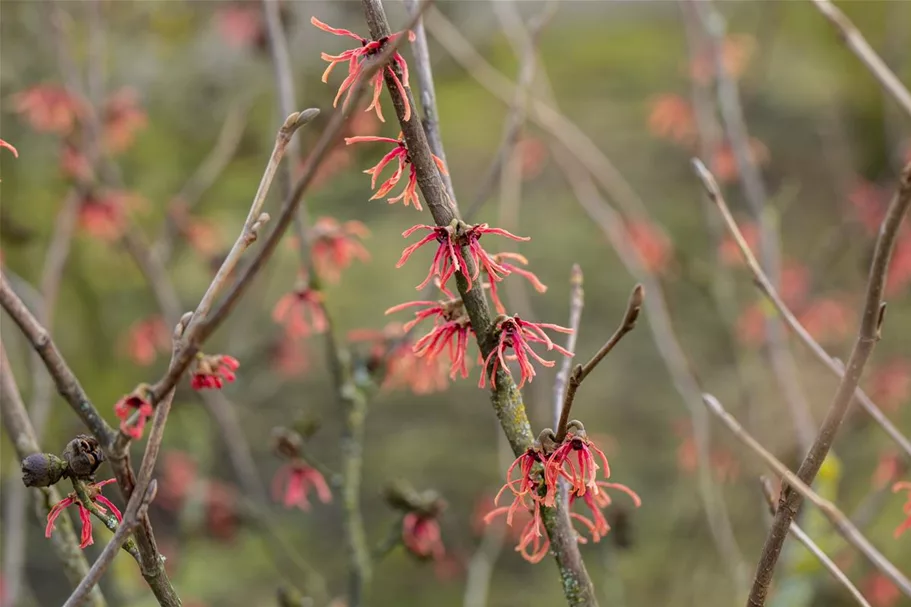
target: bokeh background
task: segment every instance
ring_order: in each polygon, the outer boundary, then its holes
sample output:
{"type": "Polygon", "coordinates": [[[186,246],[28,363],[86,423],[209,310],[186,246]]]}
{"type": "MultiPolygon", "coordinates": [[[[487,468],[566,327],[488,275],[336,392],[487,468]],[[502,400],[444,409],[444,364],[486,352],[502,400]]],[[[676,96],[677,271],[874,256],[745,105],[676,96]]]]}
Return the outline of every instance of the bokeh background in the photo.
{"type": "MultiPolygon", "coordinates": [[[[123,184],[82,200],[53,323],[53,336],[99,408],[114,423],[113,404],[140,382],[158,379],[167,365],[156,300],[121,240],[123,229],[137,230],[147,243],[159,242],[168,218],[177,229],[167,267],[183,309],[192,309],[241,225],[272,146],[279,116],[260,2],[23,2],[5,0],[0,23],[0,134],[19,149],[18,160],[2,151],[2,270],[32,306],[54,224],[81,173],[77,115],[69,126],[73,76],[102,110],[106,142],[123,184]]],[[[555,7],[538,38],[539,66],[529,94],[545,100],[550,85],[560,109],[609,158],[642,204],[640,217],[630,218],[611,191],[581,206],[562,168],[582,165],[531,119],[516,146],[518,178],[494,189],[476,218],[532,238],[516,246],[549,289],[540,295],[513,277],[505,294],[510,309],[539,321],[567,324],[570,267],[577,262],[584,273],[585,303],[577,354],[588,358],[615,329],[636,280],[604,232],[603,204],[621,211],[626,255],[659,286],[676,336],[690,372],[782,460],[795,467],[801,455],[791,415],[763,345],[762,320],[769,312],[707,205],[688,161],[700,152],[716,171],[729,203],[748,235],[757,233],[729,145],[701,140],[694,110],[701,109],[718,125],[714,68],[696,12],[675,2],[497,2],[436,3],[483,58],[515,83],[526,22],[555,7]]],[[[187,606],[274,606],[278,587],[295,587],[321,606],[344,594],[347,574],[339,499],[301,511],[269,502],[251,515],[281,463],[271,452],[271,428],[320,420],[309,447],[330,469],[338,465],[342,426],[320,336],[293,340],[271,314],[277,300],[297,286],[298,257],[288,238],[230,319],[205,348],[241,360],[237,381],[205,401],[183,384],[177,394],[157,475],[167,497],[153,504],[152,519],[173,580],[187,606]],[[250,449],[256,469],[245,484],[231,455],[240,440],[250,449]]],[[[764,216],[780,238],[783,296],[834,357],[846,358],[855,333],[876,226],[911,150],[911,125],[809,2],[721,2],[714,7],[728,22],[721,49],[728,76],[738,87],[754,156],[769,194],[764,216]]],[[[574,412],[611,458],[614,479],[636,489],[644,504],[635,511],[621,496],[607,512],[615,531],[582,550],[604,606],[727,605],[740,601],[730,557],[718,553],[699,494],[692,420],[656,343],[647,311],[637,327],[582,386],[574,412]]],[[[415,394],[406,384],[377,389],[369,402],[361,499],[371,546],[394,534],[399,515],[384,502],[383,489],[395,478],[441,493],[449,504],[441,522],[448,558],[442,563],[419,563],[399,545],[376,564],[370,605],[462,605],[478,557],[494,561],[487,605],[560,605],[563,596],[552,561],[529,565],[512,550],[515,538],[482,540],[484,515],[510,461],[475,364],[470,377],[428,394],[415,394]]],[[[326,286],[326,301],[342,337],[355,330],[383,330],[386,308],[413,298],[431,255],[423,252],[396,270],[406,227],[431,221],[427,213],[372,200],[366,170],[380,158],[380,144],[336,149],[305,201],[312,216],[363,222],[370,262],[355,261],[326,286]]],[[[817,483],[901,569],[911,562],[911,539],[892,535],[903,520],[903,497],[888,490],[905,473],[894,446],[860,409],[851,414],[817,483]]],[[[475,199],[499,147],[508,109],[441,45],[429,31],[441,126],[450,172],[463,210],[475,199]]],[[[360,3],[283,1],[281,11],[290,46],[299,108],[321,107],[322,117],[298,134],[306,153],[328,118],[342,67],[323,85],[320,52],[339,53],[349,44],[309,25],[310,16],[366,34],[360,3]]],[[[905,223],[890,279],[886,328],[862,383],[900,430],[911,424],[911,231],[905,223]]],[[[715,420],[710,420],[711,476],[728,510],[747,574],[751,576],[769,520],[756,477],[764,470],[715,420]]],[[[844,10],[905,83],[911,82],[911,2],[846,2],[844,10]]],[[[850,599],[803,549],[790,541],[774,585],[776,607],[851,605],[850,599]]],[[[30,506],[22,523],[27,555],[18,605],[58,605],[69,591],[30,506]]],[[[909,605],[810,509],[801,522],[878,607],[909,605]]],[[[817,422],[823,417],[837,382],[796,340],[788,340],[795,376],[817,422]]],[[[120,555],[102,584],[112,605],[153,605],[134,562],[120,555]]],[[[0,328],[27,403],[34,398],[39,371],[12,323],[3,315],[0,328]]],[[[554,369],[543,369],[524,393],[535,432],[552,423],[554,369]]],[[[82,428],[68,407],[54,394],[41,445],[55,453],[82,428]]],[[[3,539],[10,547],[10,502],[19,479],[17,457],[2,434],[3,539]]],[[[388,95],[384,91],[385,125],[359,111],[351,133],[397,136],[388,95]]],[[[407,20],[400,2],[385,3],[393,25],[407,20]]],[[[97,526],[89,559],[101,552],[107,532],[97,526]]],[[[276,210],[280,200],[274,191],[266,210],[276,210]]]]}

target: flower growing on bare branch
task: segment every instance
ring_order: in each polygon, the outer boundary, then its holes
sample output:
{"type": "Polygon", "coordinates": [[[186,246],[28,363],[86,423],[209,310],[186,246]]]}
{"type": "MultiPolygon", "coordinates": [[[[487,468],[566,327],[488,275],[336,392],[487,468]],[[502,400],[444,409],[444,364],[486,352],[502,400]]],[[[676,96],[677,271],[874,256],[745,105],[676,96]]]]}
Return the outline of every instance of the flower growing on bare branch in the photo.
{"type": "Polygon", "coordinates": [[[895,529],[894,536],[897,538],[901,536],[906,530],[911,529],[911,481],[901,481],[894,484],[892,488],[892,492],[907,491],[906,501],[903,507],[903,512],[906,516],[906,520],[895,529]]]}
{"type": "Polygon", "coordinates": [[[17,94],[13,98],[14,108],[29,124],[35,131],[53,133],[60,135],[67,135],[71,133],[79,120],[85,115],[86,109],[84,102],[64,87],[56,84],[47,83],[33,86],[17,94]]]}
{"type": "Polygon", "coordinates": [[[115,415],[121,420],[120,431],[134,439],[141,438],[147,420],[155,412],[150,399],[149,386],[145,384],[141,384],[130,394],[123,396],[114,406],[115,415]]]}
{"type": "Polygon", "coordinates": [[[239,361],[231,356],[222,354],[216,355],[207,355],[199,353],[196,358],[191,380],[191,386],[194,390],[213,389],[221,389],[225,382],[231,383],[236,380],[235,372],[240,366],[239,361]]]}
{"type": "MultiPolygon", "coordinates": [[[[348,63],[348,74],[340,86],[333,104],[335,108],[343,93],[348,92],[344,103],[348,104],[353,86],[362,72],[365,61],[381,52],[387,43],[401,36],[403,32],[395,33],[376,41],[364,38],[348,30],[331,27],[312,16],[310,23],[322,30],[335,35],[353,38],[360,43],[360,47],[347,50],[338,55],[321,53],[321,58],[330,63],[321,77],[323,82],[327,82],[331,72],[338,63],[348,63]]],[[[411,108],[406,88],[409,84],[409,77],[407,63],[397,51],[393,53],[391,63],[370,78],[374,89],[372,101],[365,111],[374,110],[381,121],[385,121],[380,107],[379,98],[383,88],[384,72],[390,75],[405,106],[404,120],[410,120],[411,108]],[[402,74],[401,81],[392,66],[392,61],[398,66],[402,74]]],[[[409,42],[414,40],[414,32],[408,31],[409,42]]]]}
{"type": "Polygon", "coordinates": [[[571,352],[553,342],[543,329],[552,330],[567,334],[572,333],[572,329],[549,323],[534,323],[522,320],[517,316],[501,316],[496,323],[497,344],[484,361],[484,367],[479,384],[481,388],[485,387],[488,376],[493,388],[497,371],[501,369],[510,375],[508,361],[518,361],[520,373],[519,388],[523,387],[526,381],[532,381],[536,374],[529,357],[546,367],[554,366],[554,361],[544,359],[533,350],[530,343],[544,344],[548,350],[554,350],[566,356],[572,356],[571,352]]]}
{"type": "MultiPolygon", "coordinates": [[[[77,505],[81,524],[80,548],[85,548],[93,544],[91,513],[81,502],[75,493],[72,493],[51,508],[48,514],[45,532],[45,537],[50,538],[55,526],[55,522],[62,512],[70,505],[77,505]]],[[[93,504],[104,514],[108,508],[116,518],[118,522],[122,522],[122,515],[118,508],[107,498],[101,494],[102,487],[117,480],[112,478],[90,485],[86,485],[86,491],[91,501],[99,503],[93,504]]]]}
{"type": "MultiPolygon", "coordinates": [[[[410,159],[407,147],[401,132],[398,139],[376,136],[357,136],[345,138],[346,145],[368,142],[382,142],[395,144],[394,148],[389,152],[373,167],[364,171],[364,173],[371,175],[371,189],[376,188],[376,183],[380,175],[387,165],[397,159],[397,166],[393,174],[384,182],[380,186],[369,200],[373,200],[385,197],[398,183],[403,175],[405,166],[409,168],[408,184],[399,196],[388,199],[388,203],[393,204],[401,200],[405,206],[412,205],[416,210],[421,211],[422,207],[416,191],[417,183],[417,174],[414,166],[410,159]]],[[[444,175],[448,174],[447,169],[441,159],[436,156],[432,156],[439,170],[444,175]]]]}

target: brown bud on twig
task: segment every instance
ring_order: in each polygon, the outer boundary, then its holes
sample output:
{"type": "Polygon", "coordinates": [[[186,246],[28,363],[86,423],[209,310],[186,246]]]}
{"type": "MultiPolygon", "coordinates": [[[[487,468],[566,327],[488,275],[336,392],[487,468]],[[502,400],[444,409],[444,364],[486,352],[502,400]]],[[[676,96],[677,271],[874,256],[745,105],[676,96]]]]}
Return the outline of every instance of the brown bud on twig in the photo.
{"type": "Polygon", "coordinates": [[[106,458],[98,442],[94,437],[86,435],[78,435],[66,445],[62,455],[68,467],[67,476],[82,480],[94,481],[94,473],[106,458]]]}
{"type": "Polygon", "coordinates": [[[293,459],[299,457],[302,446],[304,441],[300,434],[290,429],[283,427],[275,427],[272,431],[273,450],[279,456],[286,459],[293,459]]]}
{"type": "Polygon", "coordinates": [[[436,491],[430,490],[419,492],[406,481],[400,479],[389,483],[386,488],[384,494],[385,500],[391,507],[404,512],[415,512],[428,517],[436,517],[446,509],[447,503],[436,491]]]}
{"type": "Polygon", "coordinates": [[[47,453],[36,453],[28,456],[21,462],[22,480],[26,487],[47,487],[55,484],[67,475],[68,464],[56,455],[47,453]]]}

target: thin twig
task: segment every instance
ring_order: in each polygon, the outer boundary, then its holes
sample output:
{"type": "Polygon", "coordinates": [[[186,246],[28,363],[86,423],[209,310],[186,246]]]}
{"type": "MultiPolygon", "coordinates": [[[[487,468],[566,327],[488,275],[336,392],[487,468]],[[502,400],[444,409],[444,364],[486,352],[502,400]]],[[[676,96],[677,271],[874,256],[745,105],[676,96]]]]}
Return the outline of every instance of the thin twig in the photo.
{"type": "Polygon", "coordinates": [[[889,95],[894,99],[909,117],[911,117],[911,93],[872,48],[852,22],[836,7],[828,0],[812,0],[821,13],[838,29],[840,36],[847,46],[861,61],[889,95]]]}
{"type": "Polygon", "coordinates": [[[0,304],[18,326],[44,362],[59,392],[103,445],[109,444],[115,433],[93,405],[76,377],[60,353],[50,336],[10,287],[5,276],[0,273],[0,304]]]}
{"type": "MultiPolygon", "coordinates": [[[[417,14],[420,9],[419,0],[404,0],[405,7],[408,14],[412,19],[417,19],[412,29],[415,35],[415,39],[411,44],[412,53],[414,57],[414,65],[413,70],[417,77],[423,113],[422,122],[431,151],[443,161],[444,166],[449,166],[447,162],[441,134],[432,69],[426,33],[422,17],[417,14]]],[[[443,181],[451,198],[455,200],[455,194],[450,174],[442,175],[443,181]]]]}
{"type": "Polygon", "coordinates": [[[675,333],[672,320],[661,284],[657,277],[643,265],[627,235],[622,218],[600,195],[590,176],[578,164],[567,158],[563,146],[553,146],[553,155],[563,172],[579,203],[592,220],[599,226],[631,276],[651,294],[644,304],[647,322],[659,353],[665,364],[676,389],[681,396],[691,419],[696,450],[698,469],[697,475],[699,492],[708,528],[721,558],[730,569],[730,573],[738,588],[744,588],[748,583],[746,567],[734,533],[724,500],[713,478],[709,465],[709,437],[708,416],[701,402],[701,387],[690,369],[690,364],[675,333]]]}
{"type": "MultiPolygon", "coordinates": [[[[584,293],[583,282],[584,278],[581,268],[578,264],[573,264],[570,277],[570,306],[569,327],[572,331],[567,338],[565,349],[570,352],[575,352],[577,343],[582,311],[584,307],[584,293]]],[[[561,414],[572,366],[573,357],[564,357],[554,383],[554,426],[559,427],[561,414]]]]}
{"type": "Polygon", "coordinates": [[[152,388],[153,403],[174,386],[193,360],[201,345],[224,321],[274,252],[287,229],[290,225],[303,194],[309,186],[327,154],[335,145],[341,135],[342,129],[351,115],[350,107],[354,107],[363,95],[371,75],[389,59],[397,47],[398,39],[390,44],[367,65],[362,69],[362,75],[354,86],[349,106],[341,108],[334,112],[328,124],[302,167],[301,174],[290,197],[285,199],[274,226],[262,245],[234,282],[219,306],[202,322],[197,323],[193,333],[188,329],[185,334],[181,350],[175,363],[161,379],[152,388]]]}
{"type": "MultiPolygon", "coordinates": [[[[730,234],[736,243],[759,289],[772,304],[789,327],[821,362],[840,379],[845,379],[845,366],[828,354],[800,323],[782,299],[763,271],[736,223],[712,174],[697,160],[694,164],[698,176],[712,201],[717,207],[730,234]]],[[[911,459],[911,441],[899,431],[861,388],[857,387],[852,395],[902,450],[907,458],[911,459]]],[[[904,184],[908,182],[907,176],[909,169],[905,168],[904,184]]]]}
{"type": "MultiPolygon", "coordinates": [[[[792,522],[789,531],[808,551],[816,557],[823,566],[855,599],[863,607],[872,607],[868,602],[845,574],[837,565],[796,523],[792,522]]],[[[777,505],[774,499],[769,479],[761,477],[761,488],[771,514],[775,514],[777,505]]]]}
{"type": "MultiPolygon", "coordinates": [[[[17,385],[4,347],[0,342],[0,414],[3,424],[19,458],[23,459],[30,455],[42,452],[17,385]]],[[[61,562],[64,575],[75,587],[89,571],[89,566],[78,540],[69,517],[63,516],[57,519],[55,532],[51,536],[52,548],[61,562]]],[[[62,499],[56,487],[39,488],[32,492],[39,516],[39,523],[44,524],[52,506],[62,499]]],[[[106,602],[100,590],[96,588],[89,596],[92,607],[105,607],[106,602]]]]}
{"type": "Polygon", "coordinates": [[[644,289],[641,284],[637,284],[632,290],[623,319],[615,332],[593,357],[583,365],[576,365],[570,374],[556,431],[556,443],[561,443],[566,436],[569,417],[576,392],[583,381],[594,369],[613,349],[625,335],[634,329],[644,302],[644,289]]]}
{"type": "MultiPolygon", "coordinates": [[[[735,418],[728,413],[713,395],[705,393],[702,397],[706,407],[722,421],[737,439],[757,455],[772,470],[782,478],[783,489],[774,521],[779,521],[782,508],[787,506],[789,494],[797,494],[814,504],[828,519],[845,540],[859,550],[874,567],[892,580],[907,596],[911,596],[911,581],[878,551],[834,504],[820,496],[747,432],[735,418]]],[[[786,534],[791,528],[793,516],[787,519],[786,534]]]]}

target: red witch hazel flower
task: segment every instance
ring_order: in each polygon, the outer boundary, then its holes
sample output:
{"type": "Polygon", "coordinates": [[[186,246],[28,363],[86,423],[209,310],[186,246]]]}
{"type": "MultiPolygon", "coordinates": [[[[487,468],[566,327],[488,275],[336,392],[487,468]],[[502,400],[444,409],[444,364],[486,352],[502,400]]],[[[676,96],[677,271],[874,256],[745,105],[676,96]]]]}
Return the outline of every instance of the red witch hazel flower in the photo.
{"type": "Polygon", "coordinates": [[[125,337],[123,346],[127,356],[133,360],[137,365],[146,366],[152,364],[160,352],[166,352],[170,345],[170,338],[168,329],[162,316],[156,315],[138,321],[131,325],[125,337]]]}
{"type": "Polygon", "coordinates": [[[121,420],[120,428],[121,432],[134,439],[141,438],[145,424],[155,411],[150,401],[149,385],[141,384],[130,394],[123,396],[114,406],[115,415],[121,420]]]}
{"type": "Polygon", "coordinates": [[[421,301],[407,302],[388,309],[386,315],[412,307],[423,306],[425,308],[415,313],[415,318],[404,325],[403,330],[407,332],[418,323],[429,318],[435,318],[433,329],[415,342],[412,348],[415,356],[435,360],[446,350],[450,361],[450,378],[454,380],[457,373],[465,379],[468,375],[468,363],[467,350],[473,330],[461,299],[457,298],[444,301],[421,301]]]}
{"type": "Polygon", "coordinates": [[[280,468],[273,480],[273,497],[287,508],[297,507],[305,511],[309,511],[311,505],[307,495],[312,487],[318,498],[323,504],[331,502],[332,496],[324,477],[319,471],[299,459],[295,459],[280,468]]]}
{"type": "Polygon", "coordinates": [[[311,488],[315,491],[318,498],[323,504],[331,502],[332,496],[325,479],[321,473],[302,458],[301,454],[305,439],[298,432],[285,428],[280,427],[273,430],[273,447],[276,454],[288,462],[277,471],[272,483],[273,497],[287,508],[297,507],[308,512],[311,504],[307,496],[311,488]]]}
{"type": "MultiPolygon", "coordinates": [[[[498,228],[492,228],[487,224],[468,225],[455,219],[449,226],[416,225],[402,233],[405,238],[420,230],[428,230],[430,233],[419,241],[406,248],[395,267],[402,267],[418,248],[435,240],[438,242],[438,248],[431,263],[430,269],[426,278],[416,289],[421,291],[435,276],[439,281],[440,289],[449,296],[453,296],[445,285],[458,269],[463,275],[468,283],[467,290],[470,290],[483,269],[491,283],[500,281],[517,268],[504,266],[498,261],[510,256],[514,259],[525,261],[520,255],[501,253],[495,256],[488,254],[478,242],[484,234],[500,235],[518,241],[528,241],[530,237],[520,237],[498,228]],[[474,272],[470,270],[462,251],[462,246],[468,246],[470,257],[474,265],[474,272]]],[[[530,272],[526,277],[534,277],[530,272]]]]}
{"type": "MultiPolygon", "coordinates": [[[[336,106],[343,93],[348,92],[345,101],[347,105],[354,84],[362,72],[365,61],[381,52],[386,44],[393,41],[403,34],[401,32],[395,33],[376,41],[366,39],[346,29],[333,28],[312,16],[311,24],[322,30],[335,35],[353,38],[360,43],[360,47],[345,51],[338,55],[321,54],[321,58],[330,63],[322,76],[322,82],[326,83],[331,72],[337,64],[348,62],[348,74],[339,88],[332,107],[336,106]]],[[[384,72],[389,74],[395,82],[397,91],[405,107],[404,121],[409,121],[411,116],[411,108],[406,88],[409,84],[408,67],[403,57],[396,51],[392,55],[392,60],[384,69],[378,70],[371,80],[374,88],[373,99],[366,111],[374,110],[381,121],[385,121],[380,107],[379,98],[383,88],[384,72]],[[399,66],[402,74],[401,81],[391,65],[392,61],[399,66]]],[[[408,31],[409,42],[414,40],[414,32],[408,31]]]]}
{"type": "Polygon", "coordinates": [[[443,391],[448,387],[448,364],[440,358],[418,356],[414,351],[414,342],[406,333],[403,324],[394,322],[389,324],[382,330],[361,329],[349,332],[348,340],[354,342],[370,342],[371,346],[367,356],[367,367],[373,372],[380,369],[382,378],[380,382],[381,389],[388,390],[407,388],[416,394],[423,395],[443,391]]]}
{"type": "Polygon", "coordinates": [[[35,131],[55,133],[61,135],[67,135],[72,131],[78,120],[85,114],[85,105],[79,98],[69,92],[65,87],[48,83],[33,86],[26,90],[16,94],[13,98],[15,109],[30,125],[35,131]]]}
{"type": "Polygon", "coordinates": [[[233,382],[236,377],[234,372],[239,368],[240,364],[235,358],[228,355],[206,355],[199,352],[196,357],[195,368],[192,373],[191,386],[194,390],[213,389],[221,389],[225,382],[233,382]]]}
{"type": "MultiPolygon", "coordinates": [[[[416,170],[410,159],[407,147],[401,132],[398,139],[375,136],[358,136],[345,138],[346,145],[368,142],[382,142],[395,144],[396,147],[389,152],[373,167],[364,171],[367,174],[371,175],[371,189],[376,188],[376,182],[385,167],[395,159],[398,163],[396,170],[376,191],[370,200],[374,200],[385,197],[399,182],[403,174],[405,166],[409,166],[409,176],[408,183],[400,195],[388,199],[388,203],[393,204],[401,200],[408,207],[409,201],[416,210],[421,211],[422,207],[416,192],[417,180],[416,170]]],[[[436,156],[432,155],[434,161],[442,174],[447,175],[447,170],[441,159],[436,156]]]]}
{"type": "Polygon", "coordinates": [[[427,514],[419,512],[410,512],[403,517],[402,543],[410,553],[423,560],[430,560],[441,561],[445,556],[445,548],[443,542],[439,523],[436,514],[427,514]]]}
{"type": "Polygon", "coordinates": [[[522,388],[527,381],[532,381],[536,373],[530,361],[529,356],[546,367],[554,366],[554,361],[545,360],[532,349],[530,343],[546,344],[547,350],[554,350],[566,356],[573,356],[571,352],[553,342],[543,329],[553,330],[567,334],[572,333],[572,329],[549,323],[534,323],[522,320],[517,316],[500,316],[496,323],[498,339],[497,344],[484,361],[484,369],[478,386],[484,389],[488,376],[493,387],[497,371],[501,369],[509,374],[508,361],[518,361],[520,370],[520,381],[517,387],[522,388]],[[506,352],[512,348],[512,355],[506,352]]]}
{"type": "MultiPolygon", "coordinates": [[[[74,493],[72,493],[53,506],[47,515],[47,525],[45,531],[45,537],[50,538],[55,526],[56,520],[67,507],[74,504],[78,507],[81,524],[81,537],[80,548],[85,548],[93,544],[91,514],[74,493]]],[[[90,485],[86,485],[86,491],[92,502],[96,502],[96,507],[104,514],[109,508],[119,522],[122,521],[122,515],[118,508],[109,500],[101,494],[102,487],[116,480],[112,478],[90,485]]]]}
{"type": "MultiPolygon", "coordinates": [[[[606,489],[622,491],[631,497],[636,507],[642,503],[637,494],[624,485],[595,479],[597,470],[603,470],[605,478],[609,477],[609,466],[605,456],[586,435],[582,423],[574,420],[568,423],[566,436],[561,443],[557,443],[555,433],[549,428],[542,431],[534,445],[516,459],[507,472],[507,481],[494,500],[496,505],[507,490],[513,493],[514,501],[510,506],[498,507],[488,513],[484,521],[488,523],[505,513],[507,525],[512,526],[514,516],[525,509],[533,515],[524,526],[516,549],[527,560],[533,563],[539,562],[548,553],[550,542],[543,529],[542,508],[555,505],[560,478],[568,481],[570,507],[579,499],[591,510],[591,518],[576,512],[570,512],[571,519],[578,524],[597,542],[609,532],[610,527],[602,511],[612,503],[606,489]],[[518,468],[519,475],[513,475],[518,468]]],[[[576,541],[584,543],[589,540],[579,534],[576,541]]]]}
{"type": "Polygon", "coordinates": [[[903,507],[903,512],[906,516],[906,520],[895,530],[894,535],[895,539],[899,537],[906,531],[911,528],[911,481],[901,481],[894,484],[892,488],[893,492],[907,491],[906,501],[903,507]]]}
{"type": "Polygon", "coordinates": [[[283,296],[277,301],[272,314],[273,320],[278,323],[283,324],[290,337],[308,337],[312,332],[323,333],[328,329],[328,322],[323,308],[321,292],[307,287],[302,287],[283,296]]]}
{"type": "Polygon", "coordinates": [[[370,254],[360,241],[371,234],[364,224],[358,221],[348,221],[342,224],[330,217],[322,217],[316,221],[312,233],[312,253],[317,272],[321,278],[334,282],[339,280],[341,271],[352,263],[355,258],[367,263],[370,259],[370,254]]]}

